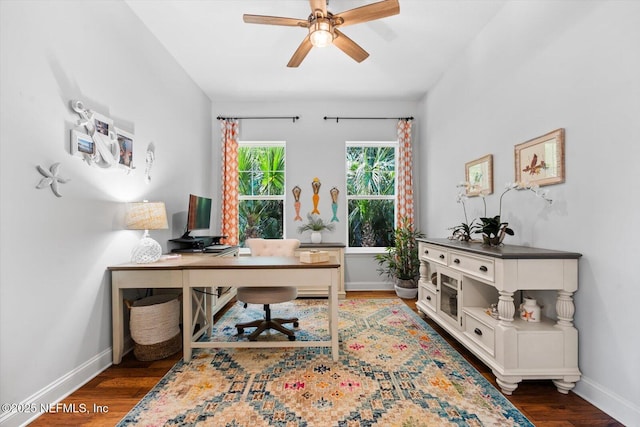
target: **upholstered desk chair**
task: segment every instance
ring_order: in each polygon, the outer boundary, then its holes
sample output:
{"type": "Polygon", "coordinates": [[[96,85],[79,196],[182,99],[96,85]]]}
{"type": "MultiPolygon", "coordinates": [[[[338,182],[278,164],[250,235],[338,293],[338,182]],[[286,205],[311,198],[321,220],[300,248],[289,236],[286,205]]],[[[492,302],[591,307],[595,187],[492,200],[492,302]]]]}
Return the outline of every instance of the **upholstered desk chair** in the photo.
{"type": "MultiPolygon", "coordinates": [[[[282,325],[292,323],[294,327],[298,327],[298,318],[271,318],[270,304],[286,302],[297,298],[297,287],[238,287],[237,292],[237,299],[244,303],[263,304],[265,312],[265,318],[250,322],[237,324],[238,334],[243,334],[244,328],[257,327],[249,336],[249,341],[255,341],[262,332],[268,329],[274,329],[288,336],[288,340],[295,341],[295,333],[282,325]]],[[[295,251],[300,245],[300,241],[296,239],[270,239],[255,238],[246,240],[246,246],[251,250],[251,256],[294,256],[295,251]]]]}

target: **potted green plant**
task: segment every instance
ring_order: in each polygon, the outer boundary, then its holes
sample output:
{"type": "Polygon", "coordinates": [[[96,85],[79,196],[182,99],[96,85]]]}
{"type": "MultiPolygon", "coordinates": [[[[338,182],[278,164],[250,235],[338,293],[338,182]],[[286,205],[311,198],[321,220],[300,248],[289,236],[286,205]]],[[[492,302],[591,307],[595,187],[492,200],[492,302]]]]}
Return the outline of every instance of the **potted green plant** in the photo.
{"type": "Polygon", "coordinates": [[[425,236],[420,232],[415,230],[413,225],[408,218],[402,218],[399,223],[394,232],[394,245],[387,247],[385,254],[377,254],[375,257],[379,265],[378,272],[386,275],[394,281],[394,288],[399,297],[407,299],[415,298],[417,294],[420,271],[420,261],[418,255],[418,243],[416,239],[425,236]]]}
{"type": "Polygon", "coordinates": [[[305,224],[298,227],[298,232],[303,233],[307,231],[311,231],[311,243],[321,243],[322,239],[322,235],[321,232],[325,230],[333,231],[335,227],[334,224],[329,223],[325,223],[319,216],[308,213],[307,218],[308,222],[305,224]]]}
{"type": "Polygon", "coordinates": [[[506,234],[513,236],[516,233],[509,227],[507,222],[501,222],[500,214],[493,217],[481,217],[482,224],[480,227],[480,233],[482,233],[483,243],[492,246],[497,246],[501,244],[506,234]]]}
{"type": "Polygon", "coordinates": [[[457,202],[462,205],[465,221],[458,225],[449,228],[453,232],[449,239],[463,241],[467,242],[472,240],[472,234],[480,232],[481,228],[474,218],[470,223],[468,220],[465,202],[468,198],[467,194],[466,194],[469,187],[469,183],[461,183],[456,186],[460,189],[457,196],[457,202]]]}

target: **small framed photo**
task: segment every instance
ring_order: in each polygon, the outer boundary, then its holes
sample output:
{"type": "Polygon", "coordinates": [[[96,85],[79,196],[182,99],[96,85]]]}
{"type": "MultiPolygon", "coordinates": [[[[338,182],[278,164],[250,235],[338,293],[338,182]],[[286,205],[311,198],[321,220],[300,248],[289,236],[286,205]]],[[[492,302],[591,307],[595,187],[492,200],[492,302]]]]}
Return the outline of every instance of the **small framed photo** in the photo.
{"type": "Polygon", "coordinates": [[[71,130],[71,135],[70,150],[72,155],[76,155],[80,157],[91,156],[95,154],[96,150],[95,143],[92,138],[88,135],[83,133],[76,130],[71,130]]]}
{"type": "Polygon", "coordinates": [[[469,184],[466,191],[467,196],[477,196],[481,194],[488,195],[493,193],[493,156],[489,154],[478,159],[465,163],[465,181],[469,184]]]}
{"type": "Polygon", "coordinates": [[[113,131],[113,122],[111,119],[104,116],[98,113],[93,112],[93,119],[96,131],[104,135],[108,136],[110,131],[113,131]]]}
{"type": "Polygon", "coordinates": [[[541,136],[515,146],[515,181],[519,183],[534,184],[541,186],[561,183],[565,181],[565,162],[564,139],[564,129],[560,128],[541,136]]]}
{"type": "Polygon", "coordinates": [[[119,164],[124,167],[132,169],[133,167],[133,149],[134,135],[119,128],[115,128],[115,132],[119,147],[120,153],[119,164]]]}

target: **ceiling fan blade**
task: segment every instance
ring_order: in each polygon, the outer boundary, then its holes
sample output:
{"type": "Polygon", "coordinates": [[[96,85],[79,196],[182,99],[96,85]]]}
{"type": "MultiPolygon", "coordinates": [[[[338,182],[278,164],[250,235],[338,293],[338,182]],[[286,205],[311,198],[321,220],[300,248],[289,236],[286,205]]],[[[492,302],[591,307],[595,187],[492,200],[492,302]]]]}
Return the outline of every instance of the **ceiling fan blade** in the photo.
{"type": "Polygon", "coordinates": [[[309,0],[312,13],[315,15],[315,11],[318,10],[322,11],[323,17],[327,17],[327,13],[326,0],[309,0]]]}
{"type": "Polygon", "coordinates": [[[286,67],[298,67],[304,59],[313,46],[308,36],[307,35],[294,53],[286,67]]]}
{"type": "Polygon", "coordinates": [[[359,63],[366,59],[369,55],[365,50],[356,43],[341,32],[339,30],[335,29],[336,38],[333,40],[333,44],[356,61],[359,63]]]}
{"type": "Polygon", "coordinates": [[[398,0],[386,0],[359,7],[334,15],[334,18],[342,18],[343,22],[340,25],[341,27],[375,20],[399,14],[400,9],[398,0]]]}
{"type": "Polygon", "coordinates": [[[309,26],[309,22],[305,19],[290,18],[258,15],[243,14],[243,19],[245,23],[258,24],[272,25],[287,26],[297,26],[306,28],[309,26]]]}

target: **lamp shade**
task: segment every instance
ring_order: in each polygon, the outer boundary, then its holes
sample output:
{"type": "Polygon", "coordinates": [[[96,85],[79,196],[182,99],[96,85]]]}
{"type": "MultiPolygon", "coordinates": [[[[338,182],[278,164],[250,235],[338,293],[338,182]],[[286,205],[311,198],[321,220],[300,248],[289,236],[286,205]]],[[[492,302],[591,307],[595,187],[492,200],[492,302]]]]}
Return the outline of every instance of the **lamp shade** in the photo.
{"type": "Polygon", "coordinates": [[[136,202],[132,203],[129,203],[126,210],[125,225],[127,229],[138,230],[168,229],[168,225],[165,204],[162,202],[136,202]]]}
{"type": "Polygon", "coordinates": [[[324,18],[317,18],[315,22],[309,28],[309,32],[310,40],[313,46],[318,47],[325,47],[331,44],[335,36],[332,30],[331,24],[330,24],[328,19],[324,18]]]}

